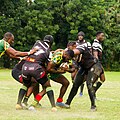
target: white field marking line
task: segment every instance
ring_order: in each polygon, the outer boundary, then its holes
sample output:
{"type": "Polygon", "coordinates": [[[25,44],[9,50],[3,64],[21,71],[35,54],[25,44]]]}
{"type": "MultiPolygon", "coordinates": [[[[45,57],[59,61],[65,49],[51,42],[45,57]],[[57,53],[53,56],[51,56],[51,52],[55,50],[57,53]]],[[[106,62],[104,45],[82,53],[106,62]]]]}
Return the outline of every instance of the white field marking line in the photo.
{"type": "Polygon", "coordinates": [[[97,98],[98,102],[99,100],[102,101],[115,101],[120,102],[120,100],[119,99],[107,98],[97,98]]]}
{"type": "Polygon", "coordinates": [[[94,119],[97,118],[97,116],[96,113],[97,111],[96,112],[89,112],[89,113],[86,113],[83,115],[83,114],[72,114],[70,115],[71,116],[71,118],[74,118],[75,119],[75,118],[88,118],[88,119],[91,119],[91,118],[94,119]],[[90,113],[90,114],[89,113],[90,113]],[[89,115],[88,115],[89,114],[89,115]]]}

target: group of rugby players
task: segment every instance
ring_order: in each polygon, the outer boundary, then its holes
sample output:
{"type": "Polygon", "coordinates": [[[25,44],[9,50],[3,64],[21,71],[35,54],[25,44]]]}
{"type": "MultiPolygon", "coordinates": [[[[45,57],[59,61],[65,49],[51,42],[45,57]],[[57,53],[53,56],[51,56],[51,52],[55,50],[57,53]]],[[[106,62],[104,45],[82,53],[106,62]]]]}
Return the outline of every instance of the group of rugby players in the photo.
{"type": "Polygon", "coordinates": [[[92,45],[84,39],[85,35],[82,31],[78,33],[78,40],[76,41],[69,42],[66,49],[58,49],[54,51],[52,51],[51,47],[53,43],[54,38],[50,35],[46,35],[42,41],[38,40],[33,46],[31,50],[28,52],[22,52],[14,50],[9,44],[11,44],[14,40],[14,36],[13,34],[9,32],[5,33],[4,37],[0,42],[0,43],[2,47],[0,47],[1,56],[6,52],[10,57],[20,59],[20,63],[16,64],[12,71],[12,75],[14,79],[23,84],[19,91],[17,104],[16,105],[16,109],[24,109],[35,110],[36,107],[40,106],[40,101],[46,93],[48,97],[52,107],[52,111],[56,111],[57,110],[56,106],[58,106],[64,108],[70,108],[70,105],[74,97],[77,93],[79,87],[86,81],[86,82],[91,103],[91,109],[92,111],[96,111],[96,103],[95,105],[96,92],[100,87],[105,80],[104,72],[103,68],[101,64],[102,52],[102,48],[101,44],[104,39],[104,33],[102,32],[97,32],[96,37],[92,45]],[[67,79],[63,74],[65,73],[67,72],[71,73],[71,77],[73,81],[73,84],[67,100],[65,104],[63,101],[63,98],[66,91],[69,85],[69,81],[67,79]],[[56,82],[61,84],[60,92],[56,102],[55,103],[54,94],[50,83],[50,79],[56,82]],[[28,106],[28,100],[30,96],[33,92],[34,96],[34,100],[32,104],[28,106]],[[39,84],[43,85],[42,86],[42,91],[39,92],[39,84]],[[100,81],[98,81],[99,76],[100,77],[100,81]]]}

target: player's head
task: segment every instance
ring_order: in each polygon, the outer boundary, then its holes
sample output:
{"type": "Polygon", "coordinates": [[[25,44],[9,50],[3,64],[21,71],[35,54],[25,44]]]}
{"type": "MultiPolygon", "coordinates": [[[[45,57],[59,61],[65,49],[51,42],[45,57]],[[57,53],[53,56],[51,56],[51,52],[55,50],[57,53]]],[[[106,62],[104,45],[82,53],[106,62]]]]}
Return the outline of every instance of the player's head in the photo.
{"type": "Polygon", "coordinates": [[[73,58],[74,56],[74,51],[72,50],[65,50],[63,53],[63,59],[66,63],[67,62],[73,58]]]}
{"type": "Polygon", "coordinates": [[[70,50],[72,50],[76,48],[76,42],[74,41],[72,41],[67,44],[67,48],[70,50]]]}
{"type": "Polygon", "coordinates": [[[51,47],[53,43],[54,39],[52,35],[46,35],[43,40],[43,41],[48,43],[50,46],[51,47]]]}
{"type": "Polygon", "coordinates": [[[14,42],[14,36],[11,32],[7,32],[4,34],[4,38],[3,39],[10,44],[13,44],[14,42]]]}
{"type": "Polygon", "coordinates": [[[76,42],[75,41],[71,41],[67,44],[67,48],[71,50],[75,49],[76,47],[76,42]]]}
{"type": "Polygon", "coordinates": [[[100,31],[96,33],[96,36],[97,40],[102,41],[103,41],[105,37],[104,32],[100,31]]]}
{"type": "Polygon", "coordinates": [[[84,39],[85,35],[86,34],[82,31],[81,30],[78,34],[78,40],[81,41],[84,39]]]}

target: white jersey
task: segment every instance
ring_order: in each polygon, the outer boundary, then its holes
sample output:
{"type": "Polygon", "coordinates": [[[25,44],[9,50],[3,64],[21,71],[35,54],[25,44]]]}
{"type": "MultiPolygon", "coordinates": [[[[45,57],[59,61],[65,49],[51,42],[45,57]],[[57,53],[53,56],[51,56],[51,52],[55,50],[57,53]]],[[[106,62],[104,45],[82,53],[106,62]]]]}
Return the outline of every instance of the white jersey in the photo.
{"type": "Polygon", "coordinates": [[[92,49],[98,51],[98,52],[102,52],[103,50],[101,43],[100,44],[99,40],[95,39],[92,45],[92,49]]]}

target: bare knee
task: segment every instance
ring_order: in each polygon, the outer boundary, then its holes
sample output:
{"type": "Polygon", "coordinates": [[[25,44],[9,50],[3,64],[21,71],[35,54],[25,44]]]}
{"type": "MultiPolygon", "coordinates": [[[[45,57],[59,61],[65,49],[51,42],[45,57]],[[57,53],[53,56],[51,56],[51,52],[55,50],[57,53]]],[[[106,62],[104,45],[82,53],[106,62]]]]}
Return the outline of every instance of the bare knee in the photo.
{"type": "Polygon", "coordinates": [[[63,86],[68,87],[70,83],[68,82],[70,81],[66,80],[62,83],[63,86]]]}
{"type": "Polygon", "coordinates": [[[105,80],[105,75],[103,74],[101,74],[100,79],[100,81],[104,82],[105,80]]]}

